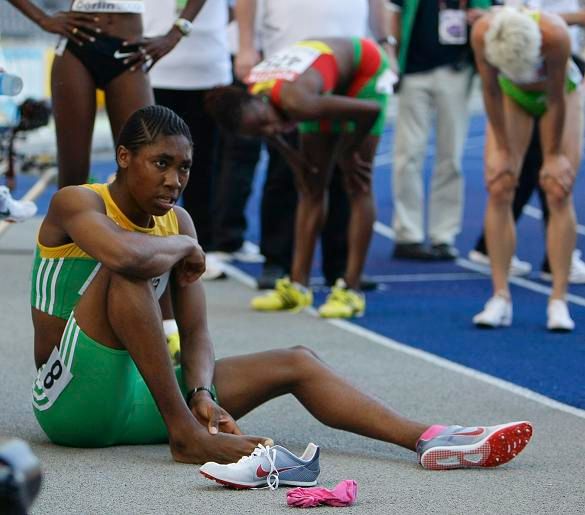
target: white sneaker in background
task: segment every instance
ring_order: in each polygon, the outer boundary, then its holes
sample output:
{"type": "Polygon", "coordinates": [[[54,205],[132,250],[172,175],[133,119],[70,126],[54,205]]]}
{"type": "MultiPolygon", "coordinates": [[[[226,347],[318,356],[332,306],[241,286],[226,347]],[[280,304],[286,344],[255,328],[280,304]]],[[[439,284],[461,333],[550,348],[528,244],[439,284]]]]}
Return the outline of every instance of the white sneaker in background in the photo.
{"type": "Polygon", "coordinates": [[[245,263],[263,263],[265,260],[264,256],[260,254],[258,246],[248,241],[245,241],[240,248],[232,252],[217,251],[211,252],[207,254],[222,262],[229,262],[236,260],[245,263]]]}
{"type": "MultiPolygon", "coordinates": [[[[585,262],[581,258],[582,253],[581,250],[575,249],[572,254],[571,261],[571,265],[569,275],[569,284],[585,284],[585,262]]],[[[540,275],[541,279],[548,282],[552,282],[552,273],[548,272],[542,271],[540,275]]]]}
{"type": "Polygon", "coordinates": [[[31,201],[17,200],[12,197],[9,189],[5,186],[0,186],[0,221],[3,220],[9,222],[22,222],[34,216],[37,211],[37,207],[35,203],[31,201]]]}
{"type": "Polygon", "coordinates": [[[549,301],[547,309],[547,329],[551,331],[565,332],[569,332],[573,330],[576,325],[570,316],[566,301],[559,299],[553,299],[549,301]]]}
{"type": "Polygon", "coordinates": [[[513,314],[513,312],[511,300],[501,295],[496,294],[488,300],[484,307],[483,311],[473,317],[473,322],[476,326],[488,328],[505,327],[511,325],[513,314]]]}
{"type": "Polygon", "coordinates": [[[221,279],[225,279],[227,276],[223,268],[221,261],[214,257],[209,254],[206,254],[206,271],[202,274],[201,279],[205,281],[208,281],[221,279]]]}
{"type": "MultiPolygon", "coordinates": [[[[530,274],[532,270],[532,266],[529,262],[520,260],[515,254],[512,258],[510,266],[510,275],[515,276],[522,276],[530,274]]],[[[490,268],[490,264],[489,257],[485,254],[484,254],[474,249],[468,252],[468,259],[474,263],[482,265],[490,268]]]]}

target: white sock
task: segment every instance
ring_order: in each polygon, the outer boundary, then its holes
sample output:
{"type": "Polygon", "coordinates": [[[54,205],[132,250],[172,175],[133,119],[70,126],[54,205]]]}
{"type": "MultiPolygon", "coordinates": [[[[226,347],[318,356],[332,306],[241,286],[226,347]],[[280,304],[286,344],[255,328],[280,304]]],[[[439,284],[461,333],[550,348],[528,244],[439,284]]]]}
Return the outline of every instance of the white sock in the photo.
{"type": "Polygon", "coordinates": [[[178,332],[178,326],[175,319],[169,319],[167,320],[163,320],[163,329],[166,337],[167,337],[172,334],[178,332]]]}

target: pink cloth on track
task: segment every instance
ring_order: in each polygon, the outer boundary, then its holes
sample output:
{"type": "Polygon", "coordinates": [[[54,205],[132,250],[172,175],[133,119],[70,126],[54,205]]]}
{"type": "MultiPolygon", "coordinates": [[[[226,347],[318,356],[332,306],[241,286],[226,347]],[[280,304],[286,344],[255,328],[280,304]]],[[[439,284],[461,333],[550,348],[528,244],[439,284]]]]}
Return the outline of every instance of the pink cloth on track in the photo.
{"type": "Polygon", "coordinates": [[[343,480],[335,488],[331,489],[320,487],[304,488],[300,487],[292,489],[287,492],[287,502],[289,506],[304,508],[314,507],[323,504],[331,506],[340,507],[351,506],[357,498],[357,483],[353,480],[343,480]]]}

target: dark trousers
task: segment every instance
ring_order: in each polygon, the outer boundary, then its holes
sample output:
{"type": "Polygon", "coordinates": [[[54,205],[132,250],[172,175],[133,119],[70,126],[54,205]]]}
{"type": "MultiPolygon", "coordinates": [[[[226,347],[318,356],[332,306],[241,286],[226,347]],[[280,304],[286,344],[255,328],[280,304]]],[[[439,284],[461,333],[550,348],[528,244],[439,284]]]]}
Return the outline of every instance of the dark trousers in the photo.
{"type": "MultiPolygon", "coordinates": [[[[297,195],[292,172],[283,157],[276,151],[269,148],[270,160],[264,185],[261,210],[262,224],[261,250],[268,263],[279,265],[289,272],[291,267],[293,247],[294,227],[297,199],[297,195]]],[[[329,189],[329,209],[327,219],[321,237],[321,245],[323,261],[322,270],[328,283],[344,275],[347,258],[347,230],[350,212],[348,198],[343,186],[340,172],[335,169],[329,189]]],[[[298,133],[291,133],[286,136],[291,144],[298,145],[298,133]]]]}
{"type": "MultiPolygon", "coordinates": [[[[530,199],[535,189],[538,193],[543,213],[543,219],[546,225],[548,222],[549,213],[546,201],[546,197],[539,184],[539,174],[542,164],[542,151],[540,143],[539,126],[538,121],[534,125],[534,129],[530,143],[525,156],[519,180],[512,207],[515,222],[522,216],[523,209],[530,199]]],[[[487,254],[487,248],[484,234],[482,233],[475,246],[475,250],[487,254]]],[[[548,268],[548,259],[545,257],[543,268],[548,268]]]]}
{"type": "Polygon", "coordinates": [[[196,228],[199,242],[205,250],[211,250],[213,242],[213,189],[214,171],[216,167],[216,156],[219,138],[219,132],[214,121],[205,111],[203,105],[204,96],[208,90],[172,90],[155,88],[154,93],[156,102],[175,111],[186,123],[190,130],[194,144],[193,157],[193,166],[191,170],[189,181],[183,193],[183,205],[192,218],[196,228]]]}
{"type": "Polygon", "coordinates": [[[214,246],[215,250],[226,252],[232,252],[240,248],[243,244],[247,225],[245,210],[248,199],[251,193],[255,170],[259,160],[262,143],[260,139],[254,138],[244,138],[234,134],[222,133],[220,147],[220,166],[216,184],[216,191],[214,213],[215,226],[214,231],[214,246]]]}

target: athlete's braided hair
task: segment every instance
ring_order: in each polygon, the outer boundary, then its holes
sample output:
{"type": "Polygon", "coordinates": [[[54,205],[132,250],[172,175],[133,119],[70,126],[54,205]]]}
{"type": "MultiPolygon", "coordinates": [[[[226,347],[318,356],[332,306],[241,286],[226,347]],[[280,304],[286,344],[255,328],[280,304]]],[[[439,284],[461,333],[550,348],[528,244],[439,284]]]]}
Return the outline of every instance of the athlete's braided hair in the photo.
{"type": "Polygon", "coordinates": [[[243,108],[252,100],[253,96],[244,89],[236,86],[216,87],[206,94],[205,99],[205,109],[215,120],[221,128],[229,132],[237,132],[241,126],[243,108]]]}
{"type": "Polygon", "coordinates": [[[160,105],[151,105],[140,109],[134,112],[126,122],[119,135],[117,142],[116,147],[122,145],[135,154],[142,146],[152,144],[160,135],[169,136],[173,136],[180,135],[185,137],[193,147],[193,143],[190,131],[186,123],[172,110],[160,105]]]}

